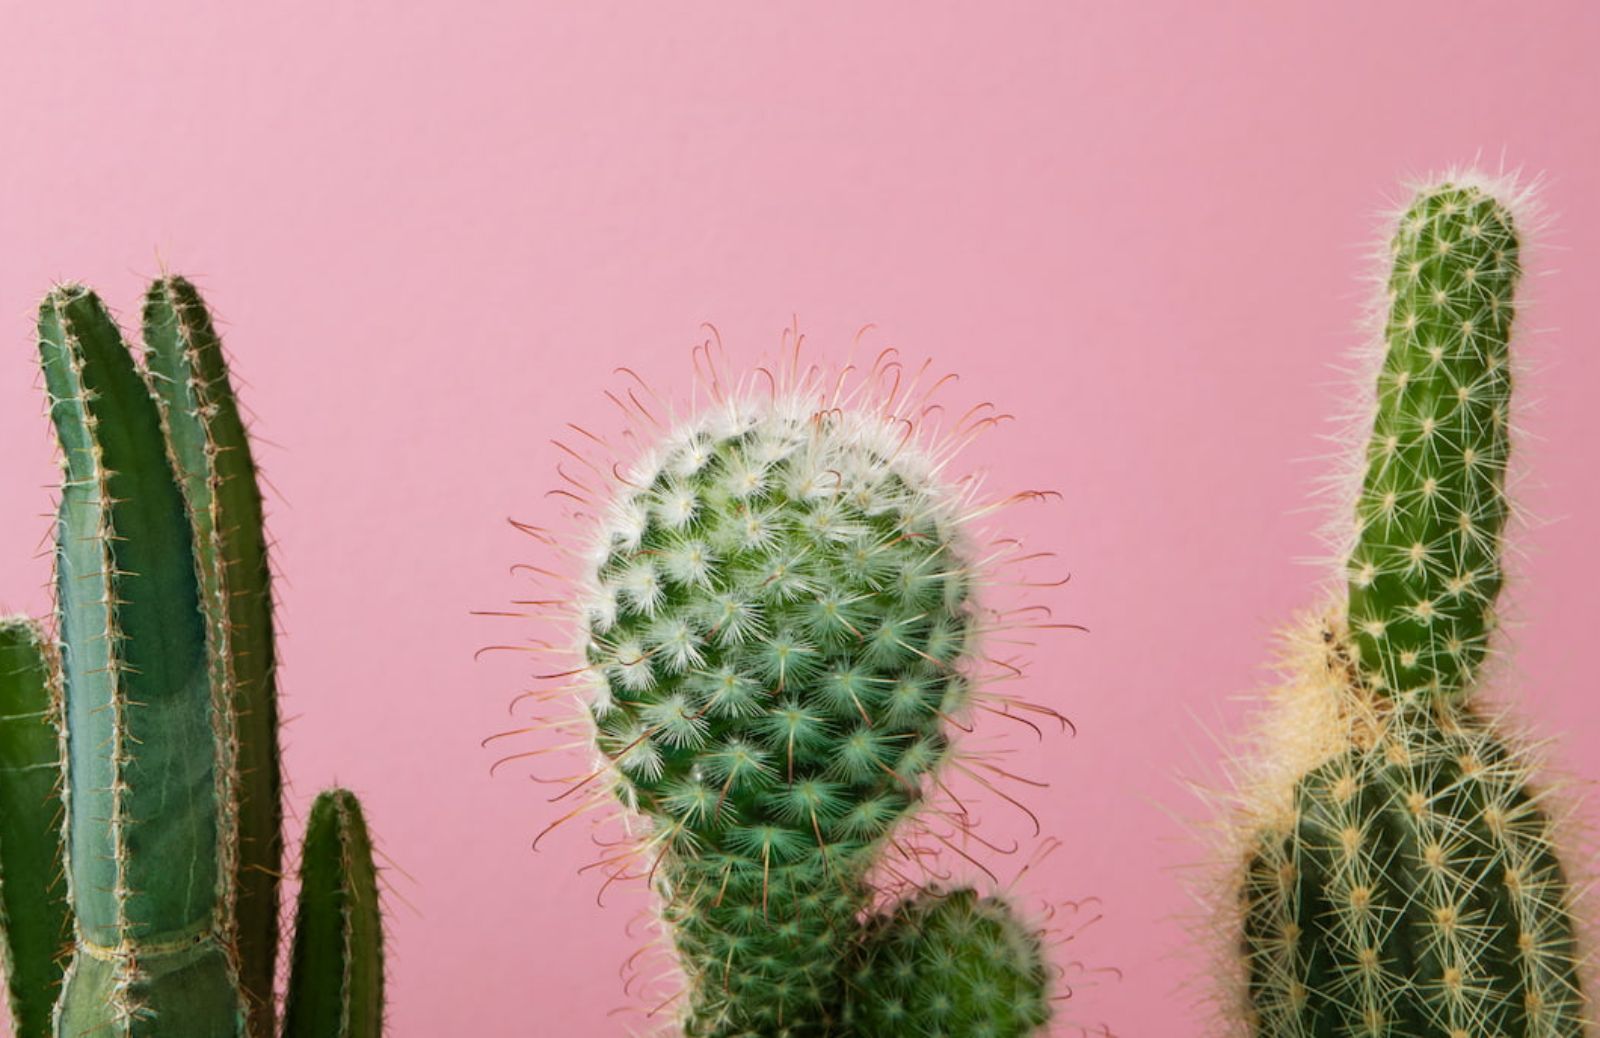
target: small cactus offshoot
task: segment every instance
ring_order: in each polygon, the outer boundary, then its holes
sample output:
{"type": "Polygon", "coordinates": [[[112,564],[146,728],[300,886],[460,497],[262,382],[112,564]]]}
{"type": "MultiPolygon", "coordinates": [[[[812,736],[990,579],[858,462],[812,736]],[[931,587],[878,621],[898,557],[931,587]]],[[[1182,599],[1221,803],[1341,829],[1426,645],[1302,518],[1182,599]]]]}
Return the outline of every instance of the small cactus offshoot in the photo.
{"type": "MultiPolygon", "coordinates": [[[[984,690],[983,634],[1023,623],[984,602],[990,556],[1020,555],[1015,545],[979,547],[974,519],[990,510],[971,485],[944,482],[949,447],[994,422],[983,413],[941,444],[919,427],[927,394],[886,354],[865,387],[851,392],[818,371],[787,371],[748,391],[727,389],[713,374],[708,405],[668,432],[635,396],[639,424],[654,429],[648,455],[629,468],[592,465],[606,487],[585,486],[593,548],[581,559],[574,617],[582,659],[557,679],[581,691],[600,769],[576,784],[606,786],[634,818],[639,840],[628,858],[650,876],[685,985],[676,1002],[682,1030],[690,1037],[945,1034],[1034,1034],[1050,1019],[1050,970],[1039,940],[997,899],[924,890],[880,918],[874,914],[920,870],[901,845],[919,825],[965,826],[963,811],[929,806],[952,770],[995,789],[1003,770],[956,754],[951,738],[984,690]],[[962,975],[945,988],[860,983],[908,956],[946,962],[962,975]]],[[[1016,718],[1025,707],[1009,698],[988,707],[1016,718]]]]}
{"type": "MultiPolygon", "coordinates": [[[[0,893],[9,1006],[17,1038],[227,1038],[271,1038],[279,1033],[274,992],[282,841],[272,604],[260,494],[246,434],[211,317],[193,285],[167,276],[151,285],[143,308],[144,359],[139,364],[100,299],[81,285],[59,286],[40,305],[38,329],[50,413],[64,457],[55,557],[55,640],[29,621],[0,621],[0,893]]],[[[349,793],[329,791],[312,808],[313,830],[302,851],[302,890],[295,962],[315,961],[317,970],[294,969],[288,983],[290,1012],[283,1038],[375,1038],[381,1032],[381,944],[371,855],[349,793]],[[330,814],[355,821],[359,839],[320,835],[319,820],[330,814]]]]}
{"type": "Polygon", "coordinates": [[[935,892],[910,898],[868,922],[846,1012],[853,1033],[864,1035],[913,1035],[919,1038],[1025,1038],[1038,1033],[1050,1020],[1049,979],[1039,933],[1022,922],[1007,901],[995,895],[983,897],[968,887],[943,895],[935,892]]]}
{"type": "Polygon", "coordinates": [[[1450,178],[1420,191],[1400,220],[1392,242],[1382,360],[1343,579],[1347,595],[1293,634],[1294,653],[1258,787],[1247,794],[1242,873],[1235,880],[1243,979],[1241,1015],[1246,1033],[1264,1038],[1576,1038],[1584,1033],[1585,1007],[1572,911],[1574,892],[1558,856],[1548,798],[1534,785],[1529,755],[1503,734],[1476,694],[1494,630],[1505,522],[1514,294],[1521,272],[1521,232],[1506,201],[1480,177],[1450,178]]]}

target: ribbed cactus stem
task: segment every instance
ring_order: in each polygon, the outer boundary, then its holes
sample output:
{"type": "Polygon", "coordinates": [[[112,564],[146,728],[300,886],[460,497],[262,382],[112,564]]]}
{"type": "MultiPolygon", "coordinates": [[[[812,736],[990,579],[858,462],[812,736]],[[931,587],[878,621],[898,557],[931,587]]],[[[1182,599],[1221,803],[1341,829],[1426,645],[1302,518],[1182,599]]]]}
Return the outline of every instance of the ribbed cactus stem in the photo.
{"type": "Polygon", "coordinates": [[[320,793],[312,807],[303,844],[295,940],[293,945],[291,981],[285,1007],[284,1038],[378,1038],[382,1034],[384,969],[379,893],[371,843],[359,802],[349,790],[333,789],[320,793]]]}
{"type": "Polygon", "coordinates": [[[234,980],[235,962],[226,926],[230,876],[222,865],[231,779],[215,751],[216,706],[210,681],[189,521],[149,390],[101,301],[85,289],[70,285],[52,292],[41,307],[38,331],[52,413],[65,460],[55,564],[67,725],[67,861],[76,937],[56,1027],[66,1035],[243,1034],[245,1009],[234,980]]]}
{"type": "Polygon", "coordinates": [[[1244,878],[1245,935],[1255,1034],[1267,1038],[1454,1038],[1479,1035],[1513,1038],[1577,1038],[1584,1033],[1578,954],[1570,913],[1571,891],[1554,850],[1552,827],[1528,781],[1526,762],[1511,752],[1485,722],[1453,706],[1405,706],[1388,719],[1376,741],[1354,747],[1302,778],[1295,789],[1295,820],[1289,832],[1266,830],[1244,878]]]}
{"type": "Polygon", "coordinates": [[[61,988],[63,950],[70,937],[63,873],[61,778],[58,719],[61,706],[51,646],[37,624],[25,617],[0,617],[0,961],[5,973],[7,1004],[14,1038],[44,1038],[51,1033],[52,1010],[61,988]]]}
{"type": "Polygon", "coordinates": [[[223,868],[229,873],[226,927],[234,934],[240,983],[249,1002],[252,1038],[271,1038],[274,1028],[273,980],[278,942],[278,886],[281,863],[281,814],[272,605],[261,499],[248,437],[231,386],[221,343],[204,302],[186,278],[168,276],[155,281],[146,293],[142,320],[146,366],[192,519],[212,687],[219,692],[216,736],[221,759],[232,775],[232,802],[224,807],[233,838],[223,842],[223,868]]]}
{"type": "Polygon", "coordinates": [[[1505,478],[1509,448],[1508,411],[1511,386],[1508,347],[1514,313],[1513,296],[1520,275],[1518,239],[1509,210],[1479,187],[1446,183],[1421,194],[1403,217],[1393,240],[1385,355],[1378,385],[1378,404],[1357,511],[1358,539],[1349,561],[1349,618],[1362,672],[1372,686],[1398,696],[1455,696],[1468,688],[1485,651],[1501,582],[1500,540],[1507,513],[1505,478]]]}

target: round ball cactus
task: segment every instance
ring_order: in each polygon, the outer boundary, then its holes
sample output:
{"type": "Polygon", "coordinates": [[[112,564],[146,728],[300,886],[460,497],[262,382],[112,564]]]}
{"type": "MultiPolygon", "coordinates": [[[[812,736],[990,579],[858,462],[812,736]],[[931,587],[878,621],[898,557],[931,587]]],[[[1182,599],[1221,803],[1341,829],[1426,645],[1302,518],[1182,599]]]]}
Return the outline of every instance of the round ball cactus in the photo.
{"type": "MultiPolygon", "coordinates": [[[[577,721],[550,719],[505,735],[553,727],[591,747],[595,759],[554,800],[593,795],[548,825],[545,833],[601,804],[622,808],[590,816],[622,819],[625,835],[601,822],[606,882],[647,877],[679,990],[650,1004],[688,1038],[819,1038],[866,1034],[858,1024],[876,1016],[858,982],[876,959],[884,911],[897,900],[896,955],[913,946],[925,920],[930,954],[945,954],[959,936],[924,885],[948,878],[941,851],[983,870],[968,839],[974,819],[965,797],[991,794],[1021,808],[1002,785],[1016,777],[986,757],[963,757],[952,742],[981,709],[1041,731],[1035,719],[1066,720],[1013,694],[985,695],[988,681],[1018,676],[1019,662],[984,639],[1014,643],[1033,629],[1061,627],[1029,590],[1013,591],[1007,609],[981,600],[995,583],[1048,588],[1028,575],[1041,554],[991,530],[987,517],[1038,492],[988,498],[976,476],[950,477],[955,452],[1004,419],[982,404],[945,429],[934,397],[949,379],[923,382],[886,349],[868,370],[799,365],[800,337],[791,332],[780,366],[758,369],[737,389],[722,380],[721,350],[709,342],[696,351],[696,369],[709,401],[679,422],[642,382],[611,398],[629,417],[624,439],[644,446],[644,456],[618,462],[607,439],[572,425],[593,450],[557,444],[596,478],[564,476],[584,543],[572,592],[530,600],[510,615],[548,621],[573,639],[568,648],[543,640],[531,650],[564,659],[527,698],[581,700],[577,721]]],[[[974,974],[965,1009],[996,1022],[997,1034],[1023,1034],[1014,991],[974,974]]],[[[1049,1007],[1049,966],[1025,975],[1034,1005],[1049,1007]]],[[[516,525],[564,556],[565,538],[545,529],[516,525]]],[[[653,988],[636,954],[624,971],[640,993],[653,988]]],[[[962,962],[986,954],[989,929],[977,926],[962,962]]],[[[504,759],[564,751],[568,741],[504,759]]],[[[529,574],[567,580],[569,574],[534,566],[529,574]]],[[[1001,903],[982,901],[985,919],[1001,903]]]]}
{"type": "Polygon", "coordinates": [[[922,782],[950,750],[944,721],[966,705],[973,616],[971,552],[963,539],[956,502],[902,428],[875,415],[821,408],[804,396],[767,403],[729,402],[677,433],[632,475],[603,520],[588,582],[584,655],[596,680],[590,706],[599,750],[612,763],[615,794],[651,820],[649,841],[659,849],[658,885],[691,986],[688,1029],[691,1035],[827,1033],[842,1004],[839,960],[872,896],[865,880],[876,846],[922,795],[922,782]]]}

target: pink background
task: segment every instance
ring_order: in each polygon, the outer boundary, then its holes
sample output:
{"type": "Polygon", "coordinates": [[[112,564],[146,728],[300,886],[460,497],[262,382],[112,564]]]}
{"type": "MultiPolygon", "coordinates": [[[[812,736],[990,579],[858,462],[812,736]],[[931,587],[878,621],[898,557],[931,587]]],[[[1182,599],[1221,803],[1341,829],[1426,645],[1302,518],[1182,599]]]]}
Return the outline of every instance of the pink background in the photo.
{"type": "Polygon", "coordinates": [[[519,632],[477,616],[523,591],[507,564],[536,557],[503,518],[552,519],[553,437],[567,420],[609,424],[601,392],[626,363],[668,392],[686,390],[699,321],[715,320],[735,357],[756,358],[796,313],[821,359],[836,358],[857,327],[962,372],[967,399],[993,399],[1020,418],[973,453],[1001,487],[1055,486],[1064,502],[1012,513],[1016,531],[1061,553],[1074,578],[1058,605],[1093,634],[1059,638],[1037,653],[1031,692],[1072,715],[1079,737],[1019,746],[1018,764],[1053,782],[1028,799],[1064,846],[1023,883],[1029,895],[1102,898],[1104,915],[1067,955],[1123,972],[1079,991],[1064,1016],[1128,1036],[1201,1034],[1181,875],[1204,855],[1182,825],[1202,812],[1179,776],[1207,778],[1245,715],[1237,696],[1261,683],[1270,630],[1311,596],[1314,514],[1304,510],[1326,417],[1340,406],[1329,366],[1353,340],[1374,216],[1403,176],[1482,156],[1544,173],[1555,217],[1527,325],[1543,329],[1523,392],[1530,509],[1553,522],[1525,533],[1518,655],[1528,712],[1562,740],[1558,761],[1595,778],[1600,719],[1578,652],[1594,641],[1600,376],[1593,285],[1600,281],[1599,8],[1574,1],[1511,19],[1504,4],[1346,4],[1324,17],[1301,5],[1224,3],[1072,4],[810,4],[802,15],[749,4],[287,4],[5,5],[0,20],[0,437],[0,607],[45,610],[52,451],[33,372],[32,305],[54,278],[87,279],[131,316],[142,280],[165,265],[198,276],[222,315],[269,469],[282,584],[288,759],[298,805],[333,779],[361,791],[391,861],[392,1034],[617,1036],[632,894],[599,911],[587,840],[577,829],[528,848],[558,809],[514,766],[491,779],[479,738],[500,728],[529,661],[472,652],[519,632]]]}

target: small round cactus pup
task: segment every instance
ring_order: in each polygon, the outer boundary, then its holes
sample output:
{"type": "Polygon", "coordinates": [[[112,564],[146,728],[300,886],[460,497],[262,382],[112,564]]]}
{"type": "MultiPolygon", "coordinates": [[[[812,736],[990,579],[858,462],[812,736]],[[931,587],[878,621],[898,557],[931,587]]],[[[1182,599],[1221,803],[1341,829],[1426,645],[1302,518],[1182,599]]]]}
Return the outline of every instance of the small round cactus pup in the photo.
{"type": "Polygon", "coordinates": [[[1050,974],[1039,932],[1021,919],[1008,901],[996,895],[984,897],[968,887],[945,893],[933,890],[904,900],[870,921],[850,988],[848,1014],[855,1034],[866,1035],[914,1035],[929,1038],[1024,1038],[1036,1034],[1050,1021],[1050,974]]]}

